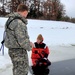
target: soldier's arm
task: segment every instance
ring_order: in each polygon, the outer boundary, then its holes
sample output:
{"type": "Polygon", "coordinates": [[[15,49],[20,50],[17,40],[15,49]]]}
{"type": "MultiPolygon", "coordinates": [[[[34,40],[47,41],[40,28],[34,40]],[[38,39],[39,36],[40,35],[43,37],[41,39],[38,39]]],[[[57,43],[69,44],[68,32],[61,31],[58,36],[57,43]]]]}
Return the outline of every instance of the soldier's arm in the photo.
{"type": "Polygon", "coordinates": [[[27,30],[27,26],[23,23],[22,22],[21,20],[19,23],[18,21],[18,24],[16,28],[15,29],[15,34],[19,44],[21,47],[27,50],[30,50],[31,49],[30,42],[27,30]]]}

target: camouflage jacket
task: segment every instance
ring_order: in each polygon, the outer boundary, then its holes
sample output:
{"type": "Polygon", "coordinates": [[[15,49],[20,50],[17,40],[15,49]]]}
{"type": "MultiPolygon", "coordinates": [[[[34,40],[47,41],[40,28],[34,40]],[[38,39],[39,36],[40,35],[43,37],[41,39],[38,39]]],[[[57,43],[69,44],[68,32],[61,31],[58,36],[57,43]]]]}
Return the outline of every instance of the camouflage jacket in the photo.
{"type": "Polygon", "coordinates": [[[7,28],[7,25],[5,25],[6,37],[5,37],[5,45],[7,48],[22,48],[26,50],[30,50],[31,48],[30,48],[30,40],[29,40],[29,36],[28,37],[27,26],[26,25],[27,25],[27,20],[18,13],[9,14],[10,19],[6,23],[7,23],[12,20],[14,17],[20,17],[22,20],[19,19],[16,19],[14,20],[10,23],[9,28],[7,28]],[[22,21],[22,20],[24,20],[22,21]],[[23,22],[23,21],[25,21],[23,22]],[[24,22],[25,22],[25,23],[24,22]]]}

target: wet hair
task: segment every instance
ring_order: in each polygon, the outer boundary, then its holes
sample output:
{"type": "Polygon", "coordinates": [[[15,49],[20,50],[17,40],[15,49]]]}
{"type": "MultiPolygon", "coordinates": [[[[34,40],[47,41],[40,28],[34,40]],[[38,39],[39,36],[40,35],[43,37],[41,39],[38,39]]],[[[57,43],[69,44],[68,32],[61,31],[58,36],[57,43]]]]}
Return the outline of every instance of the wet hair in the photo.
{"type": "Polygon", "coordinates": [[[24,4],[19,4],[21,5],[18,5],[17,11],[20,12],[28,11],[28,7],[24,4]]]}

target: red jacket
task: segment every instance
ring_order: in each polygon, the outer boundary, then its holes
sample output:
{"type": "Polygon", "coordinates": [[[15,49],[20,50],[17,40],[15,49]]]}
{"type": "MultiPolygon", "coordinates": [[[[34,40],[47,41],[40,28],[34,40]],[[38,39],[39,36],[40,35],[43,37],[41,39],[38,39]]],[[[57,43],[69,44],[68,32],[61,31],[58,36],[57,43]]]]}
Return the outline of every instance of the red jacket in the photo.
{"type": "Polygon", "coordinates": [[[35,46],[36,47],[32,48],[32,53],[31,57],[33,65],[35,65],[37,60],[41,58],[41,57],[44,58],[44,57],[47,58],[49,54],[49,52],[48,45],[47,47],[45,43],[40,43],[39,45],[36,41],[34,44],[35,46]],[[40,55],[41,55],[41,56],[40,57],[40,55]]]}

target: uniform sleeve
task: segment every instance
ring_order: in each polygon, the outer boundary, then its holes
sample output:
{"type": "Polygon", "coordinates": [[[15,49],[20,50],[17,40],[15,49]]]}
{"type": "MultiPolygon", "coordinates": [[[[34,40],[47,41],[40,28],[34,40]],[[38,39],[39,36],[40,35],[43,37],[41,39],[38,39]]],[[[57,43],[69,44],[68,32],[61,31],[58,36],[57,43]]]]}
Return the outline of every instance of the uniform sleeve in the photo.
{"type": "Polygon", "coordinates": [[[23,23],[22,22],[21,20],[19,23],[18,21],[18,24],[16,28],[15,29],[15,34],[19,44],[21,47],[29,51],[30,50],[31,50],[30,42],[27,30],[27,26],[23,23]]]}

